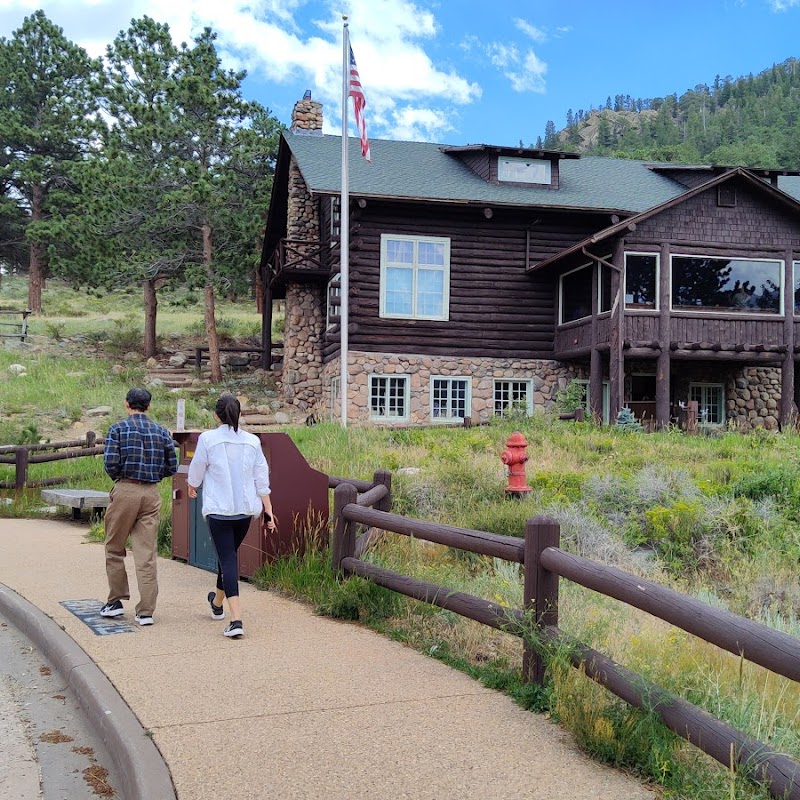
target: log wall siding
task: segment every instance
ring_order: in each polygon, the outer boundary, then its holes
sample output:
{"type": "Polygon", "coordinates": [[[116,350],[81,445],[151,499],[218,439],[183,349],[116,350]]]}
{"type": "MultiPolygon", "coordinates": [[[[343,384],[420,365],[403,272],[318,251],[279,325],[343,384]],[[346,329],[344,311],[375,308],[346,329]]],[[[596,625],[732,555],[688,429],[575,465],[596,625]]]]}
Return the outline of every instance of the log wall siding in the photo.
{"type": "MultiPolygon", "coordinates": [[[[570,215],[566,223],[563,215],[548,211],[532,213],[496,209],[492,219],[485,219],[481,207],[440,210],[431,215],[430,207],[368,202],[354,227],[350,248],[350,341],[354,349],[375,352],[382,351],[483,356],[490,357],[511,355],[536,359],[550,357],[553,350],[553,332],[555,325],[555,288],[552,276],[526,275],[525,263],[538,261],[584,238],[598,227],[597,215],[570,215]],[[450,241],[450,290],[449,321],[380,319],[380,246],[383,233],[416,236],[448,237],[450,241]],[[532,230],[527,254],[528,228],[532,230]]],[[[329,337],[326,359],[335,356],[335,342],[329,337]]]]}
{"type": "Polygon", "coordinates": [[[672,242],[672,254],[680,253],[680,247],[676,242],[707,242],[712,245],[730,245],[732,255],[737,255],[736,245],[748,247],[747,255],[755,258],[759,248],[763,248],[762,257],[783,258],[783,253],[788,247],[797,252],[800,248],[800,220],[777,202],[756,193],[751,186],[743,181],[734,179],[737,197],[735,207],[721,207],[717,205],[717,187],[712,188],[640,223],[634,234],[626,236],[626,250],[634,250],[637,244],[658,244],[663,240],[672,242]]]}

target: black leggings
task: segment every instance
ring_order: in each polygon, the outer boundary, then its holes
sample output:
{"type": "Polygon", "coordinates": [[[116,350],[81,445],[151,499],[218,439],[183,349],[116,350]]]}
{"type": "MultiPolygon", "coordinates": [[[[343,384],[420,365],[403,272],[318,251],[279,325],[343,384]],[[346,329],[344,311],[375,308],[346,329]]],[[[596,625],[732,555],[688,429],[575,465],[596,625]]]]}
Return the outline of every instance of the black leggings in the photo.
{"type": "Polygon", "coordinates": [[[215,518],[208,516],[207,521],[212,540],[216,550],[218,561],[217,589],[223,591],[228,598],[239,595],[238,578],[239,574],[237,554],[251,523],[251,518],[239,519],[223,519],[215,518]]]}

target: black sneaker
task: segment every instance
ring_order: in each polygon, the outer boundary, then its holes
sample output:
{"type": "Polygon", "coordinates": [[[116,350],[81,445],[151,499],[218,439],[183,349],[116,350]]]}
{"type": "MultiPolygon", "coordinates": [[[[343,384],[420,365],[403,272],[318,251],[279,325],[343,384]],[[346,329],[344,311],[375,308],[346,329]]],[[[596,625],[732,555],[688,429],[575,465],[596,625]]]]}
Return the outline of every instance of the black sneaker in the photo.
{"type": "Polygon", "coordinates": [[[117,617],[124,614],[124,610],[122,602],[119,600],[110,603],[106,603],[100,610],[100,615],[104,617],[117,617]]]}
{"type": "Polygon", "coordinates": [[[217,620],[221,620],[225,618],[225,614],[223,606],[216,606],[213,601],[216,595],[213,591],[208,593],[207,599],[209,603],[211,610],[211,618],[217,620]]]}
{"type": "Polygon", "coordinates": [[[243,629],[242,622],[238,620],[233,620],[224,631],[224,636],[231,638],[237,638],[243,636],[244,632],[243,629]]]}

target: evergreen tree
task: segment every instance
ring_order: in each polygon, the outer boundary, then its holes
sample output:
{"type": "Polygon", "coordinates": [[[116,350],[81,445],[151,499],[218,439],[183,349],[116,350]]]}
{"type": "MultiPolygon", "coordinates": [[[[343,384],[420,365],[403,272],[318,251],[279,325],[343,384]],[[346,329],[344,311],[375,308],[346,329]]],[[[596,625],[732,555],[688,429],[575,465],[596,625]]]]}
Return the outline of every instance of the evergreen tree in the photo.
{"type": "Polygon", "coordinates": [[[25,236],[29,257],[29,309],[41,312],[42,287],[47,273],[48,257],[60,244],[64,233],[63,214],[74,184],[74,174],[90,151],[97,108],[92,81],[99,67],[84,51],[65,37],[61,28],[56,27],[40,9],[25,19],[9,40],[0,39],[0,82],[5,87],[0,96],[0,137],[5,155],[0,168],[0,183],[11,186],[23,205],[28,217],[25,236]]]}

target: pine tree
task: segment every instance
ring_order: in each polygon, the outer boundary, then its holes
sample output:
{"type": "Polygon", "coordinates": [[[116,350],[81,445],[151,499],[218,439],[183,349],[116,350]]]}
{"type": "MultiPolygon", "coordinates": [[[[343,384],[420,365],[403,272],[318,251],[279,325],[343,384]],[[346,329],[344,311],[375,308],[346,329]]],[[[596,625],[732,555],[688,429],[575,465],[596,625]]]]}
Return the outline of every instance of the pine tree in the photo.
{"type": "Polygon", "coordinates": [[[35,312],[41,311],[42,290],[48,267],[48,249],[57,249],[64,232],[62,203],[69,201],[75,171],[90,151],[94,136],[94,119],[98,110],[92,80],[100,67],[83,50],[65,37],[61,28],[53,24],[40,9],[25,19],[9,40],[0,40],[0,82],[4,88],[0,95],[0,137],[6,156],[0,168],[0,183],[10,184],[21,199],[28,216],[25,237],[29,253],[29,308],[35,312]]]}

